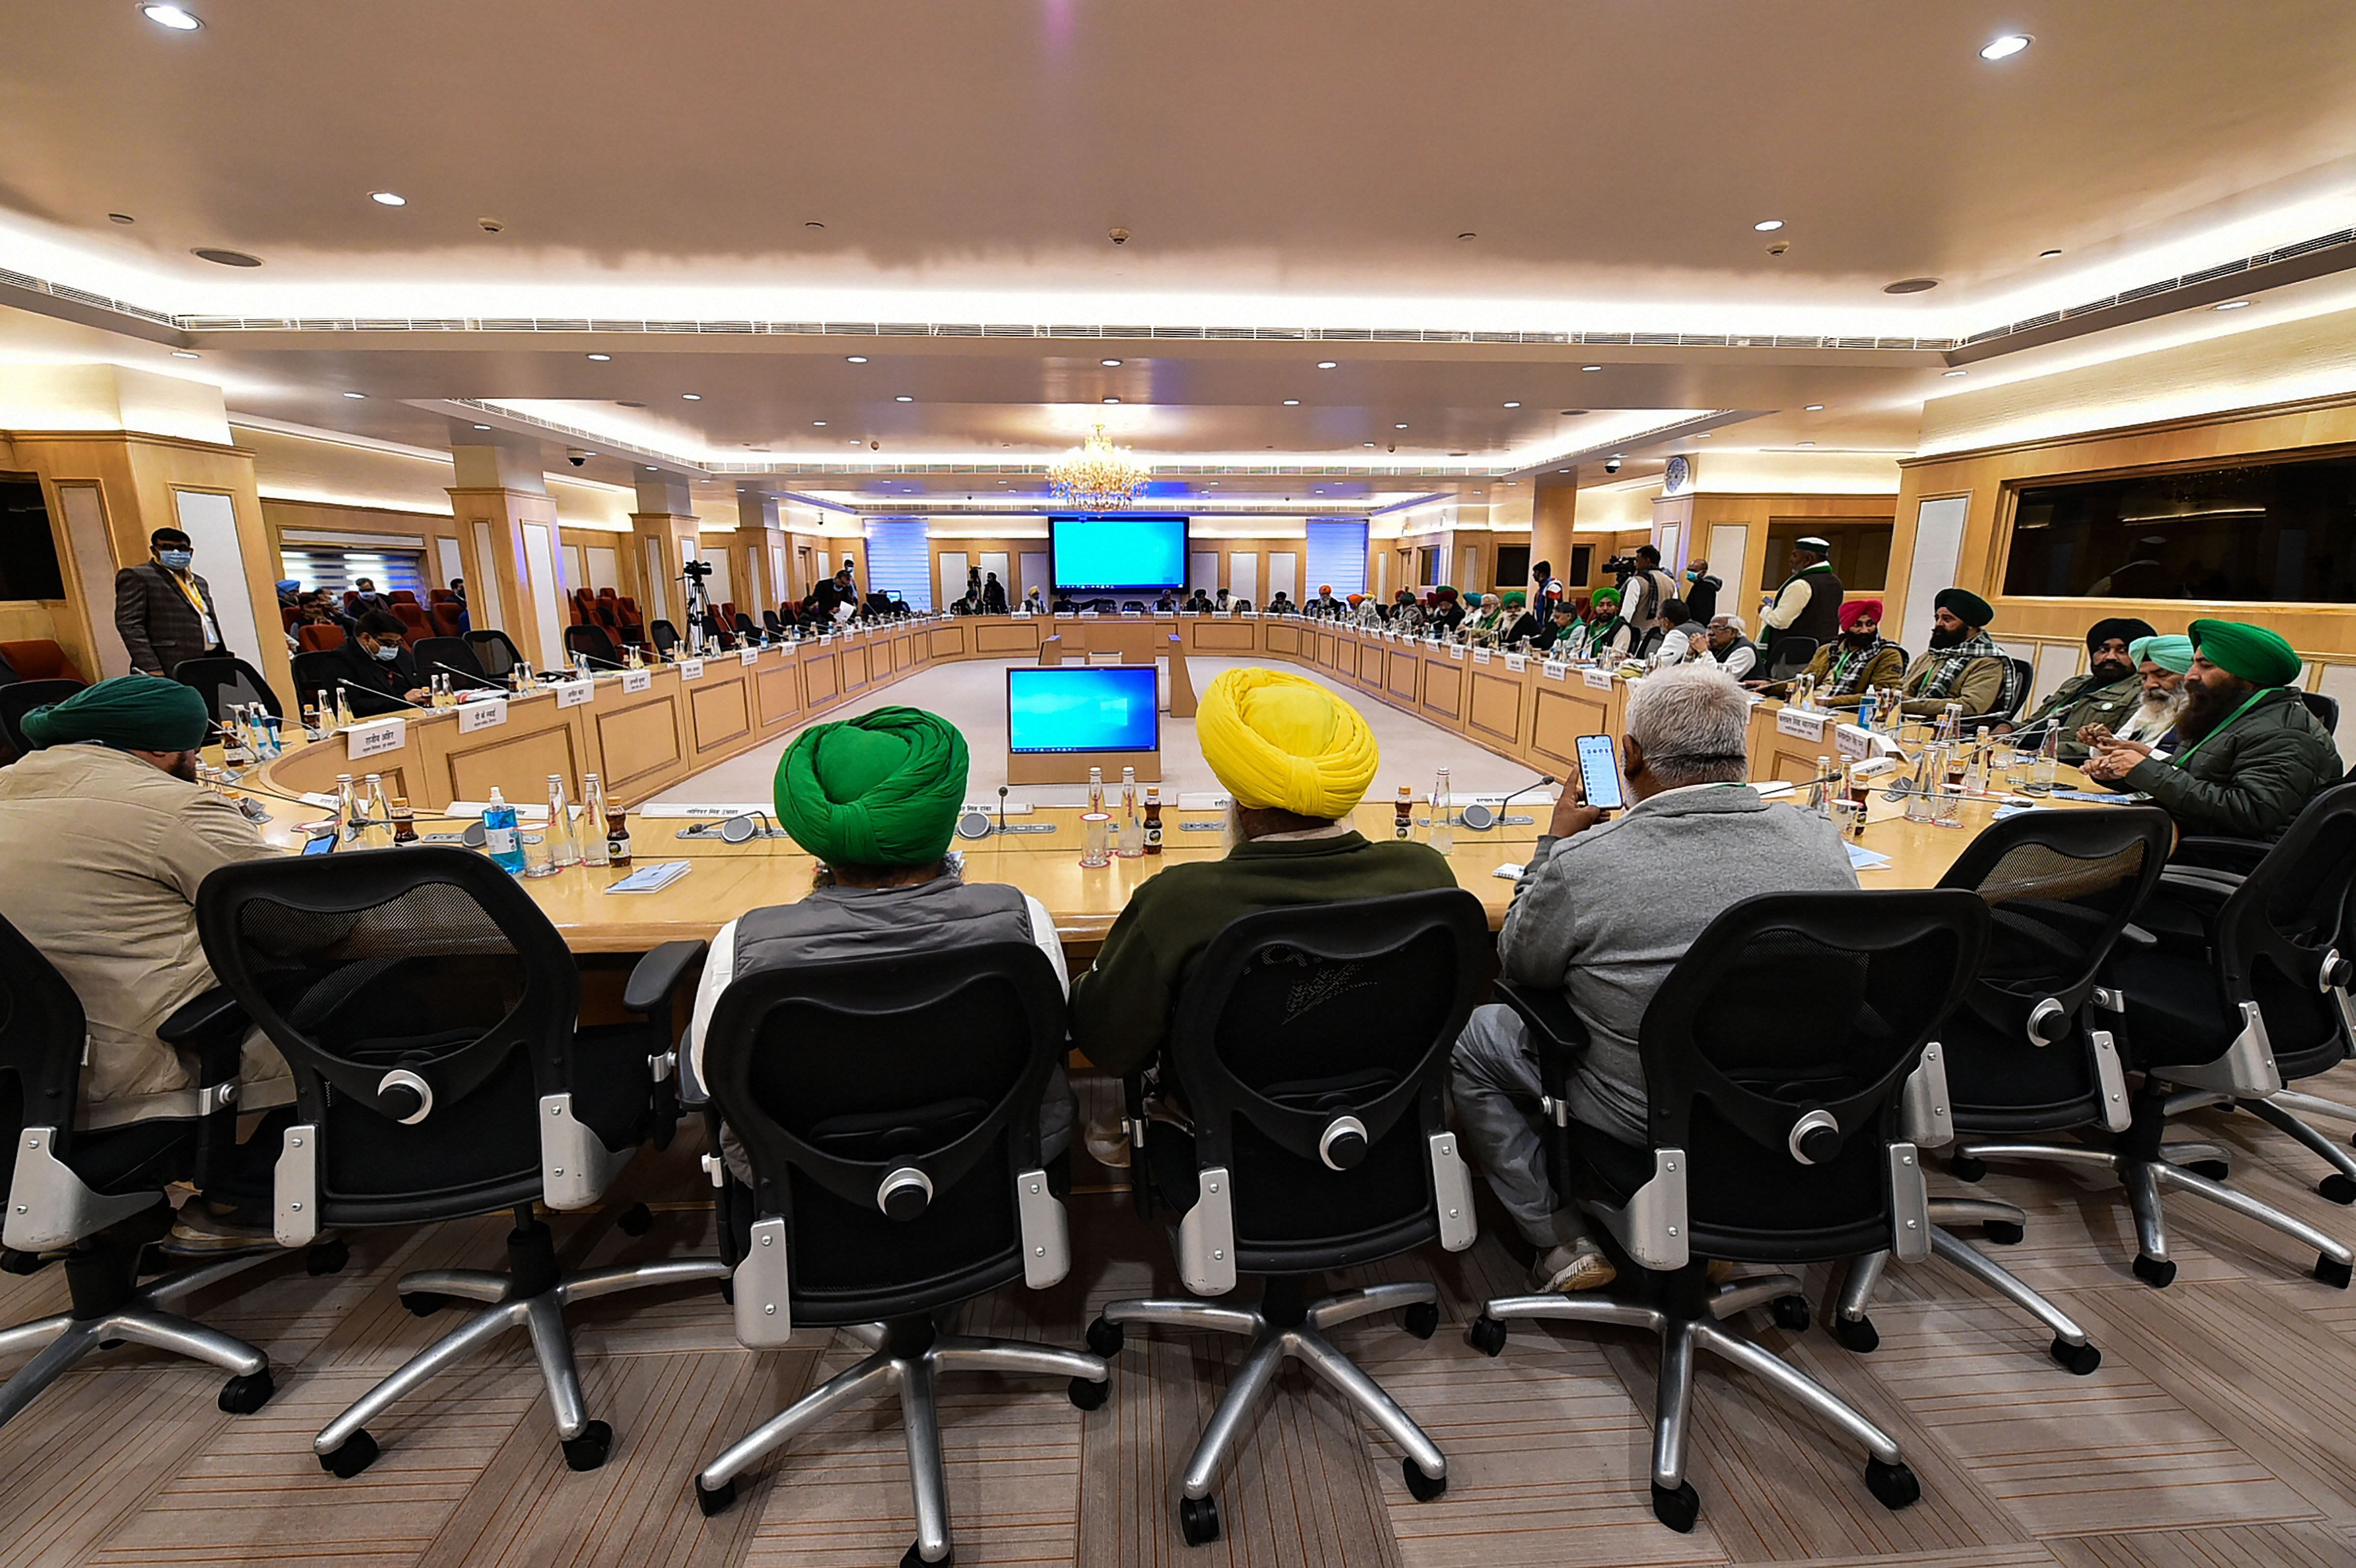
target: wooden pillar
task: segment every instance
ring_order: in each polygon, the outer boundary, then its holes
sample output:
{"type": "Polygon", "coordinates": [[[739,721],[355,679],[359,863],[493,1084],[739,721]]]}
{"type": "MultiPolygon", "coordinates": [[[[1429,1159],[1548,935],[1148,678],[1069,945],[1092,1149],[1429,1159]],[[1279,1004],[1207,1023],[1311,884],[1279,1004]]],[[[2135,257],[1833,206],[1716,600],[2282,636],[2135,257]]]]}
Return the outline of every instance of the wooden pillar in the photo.
{"type": "Polygon", "coordinates": [[[1580,585],[1570,581],[1577,492],[1576,475],[1547,475],[1537,480],[1534,498],[1531,552],[1532,565],[1542,560],[1550,563],[1553,576],[1564,581],[1566,592],[1575,592],[1580,585]]]}

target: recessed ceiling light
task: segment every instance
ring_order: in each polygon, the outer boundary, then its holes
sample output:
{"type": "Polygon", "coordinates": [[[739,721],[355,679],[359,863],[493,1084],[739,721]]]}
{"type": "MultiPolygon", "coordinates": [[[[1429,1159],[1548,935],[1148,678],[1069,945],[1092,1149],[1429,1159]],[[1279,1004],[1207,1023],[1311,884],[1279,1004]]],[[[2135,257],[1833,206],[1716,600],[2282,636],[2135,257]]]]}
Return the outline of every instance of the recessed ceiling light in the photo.
{"type": "Polygon", "coordinates": [[[912,395],[896,395],[895,400],[902,403],[908,403],[913,401],[912,395]]]}
{"type": "Polygon", "coordinates": [[[680,395],[683,400],[701,400],[701,394],[683,393],[680,395]]]}
{"type": "Polygon", "coordinates": [[[1523,405],[1518,401],[1506,401],[1502,406],[1506,409],[1517,409],[1523,405]]]}
{"type": "Polygon", "coordinates": [[[1938,280],[1926,277],[1915,277],[1897,281],[1884,286],[1884,293],[1902,295],[1925,292],[1938,286],[1938,280]]]}
{"type": "Polygon", "coordinates": [[[1330,360],[1317,362],[1317,368],[1328,370],[1337,368],[1337,362],[1330,360]]]}
{"type": "Polygon", "coordinates": [[[847,363],[855,364],[864,364],[869,362],[868,357],[862,355],[852,355],[847,357],[847,363]]]}
{"type": "Polygon", "coordinates": [[[1376,446],[1376,443],[1370,441],[1361,443],[1367,448],[1372,448],[1376,446]]]}
{"type": "Polygon", "coordinates": [[[1477,233],[1473,231],[1463,231],[1457,234],[1458,241],[1470,241],[1477,239],[1477,233]]]}
{"type": "Polygon", "coordinates": [[[1695,439],[1713,439],[1713,432],[1697,432],[1695,439]]]}
{"type": "Polygon", "coordinates": [[[171,352],[173,357],[189,359],[195,359],[201,357],[195,351],[184,350],[175,350],[171,352]]]}
{"type": "Polygon", "coordinates": [[[1624,453],[1615,453],[1610,455],[1615,460],[1624,461],[1624,453]]]}
{"type": "Polygon", "coordinates": [[[646,465],[646,471],[650,472],[658,472],[656,465],[646,465]]]}
{"type": "Polygon", "coordinates": [[[1123,360],[1118,357],[1108,357],[1100,360],[1100,365],[1106,368],[1118,368],[1123,364],[1123,360]]]}
{"type": "Polygon", "coordinates": [[[2032,36],[2024,34],[2007,34],[1994,38],[1978,51],[1983,59],[1993,61],[2008,59],[2023,51],[2034,41],[2032,36]]]}
{"type": "Polygon", "coordinates": [[[1283,400],[1283,406],[1290,407],[1293,406],[1299,406],[1301,400],[1297,399],[1288,399],[1283,400]]]}
{"type": "Polygon", "coordinates": [[[1772,219],[1753,223],[1754,231],[1762,232],[1772,232],[1784,228],[1784,220],[1778,219],[1772,219]]]}
{"type": "Polygon", "coordinates": [[[1220,483],[1216,481],[1207,482],[1209,487],[1217,487],[1220,483]]]}
{"type": "Polygon", "coordinates": [[[2040,252],[2040,259],[2052,259],[2060,257],[2064,252],[2059,248],[2050,248],[2040,252]]]}
{"type": "Polygon", "coordinates": [[[119,225],[130,225],[135,222],[135,219],[129,215],[121,213],[109,213],[108,217],[110,221],[119,225]]]}
{"type": "Polygon", "coordinates": [[[366,394],[357,391],[348,391],[342,393],[345,398],[352,400],[365,400],[366,394]]]}
{"type": "Polygon", "coordinates": [[[1802,441],[1796,443],[1798,446],[1805,448],[1814,448],[1817,443],[1814,441],[1802,441]]]}
{"type": "Polygon", "coordinates": [[[191,253],[201,259],[220,265],[245,268],[255,268],[262,264],[260,259],[244,252],[225,249],[206,247],[194,249],[191,253]]]}
{"type": "Polygon", "coordinates": [[[828,421],[821,420],[812,421],[814,427],[819,428],[823,428],[827,425],[828,421]]]}
{"type": "Polygon", "coordinates": [[[1100,400],[1106,404],[1119,404],[1122,400],[1116,396],[1107,396],[1100,400]]]}
{"type": "Polygon", "coordinates": [[[1826,406],[1822,404],[1810,404],[1804,406],[1804,411],[1823,411],[1826,406]]]}
{"type": "Polygon", "coordinates": [[[2254,302],[2247,299],[2238,299],[2220,303],[2212,306],[2212,310],[2228,311],[2246,308],[2254,302]]]}
{"type": "Polygon", "coordinates": [[[584,453],[584,457],[594,457],[600,454],[593,450],[588,450],[584,453]]]}
{"type": "Polygon", "coordinates": [[[473,429],[479,431],[487,431],[491,429],[489,425],[482,423],[475,423],[473,429]]]}
{"type": "Polygon", "coordinates": [[[1398,422],[1395,424],[1394,428],[1399,430],[1404,430],[1409,428],[1406,422],[1398,422]]]}
{"type": "Polygon", "coordinates": [[[369,192],[370,199],[376,203],[387,207],[397,208],[406,206],[406,198],[394,192],[387,190],[369,192]]]}
{"type": "Polygon", "coordinates": [[[201,19],[177,5],[166,4],[144,4],[139,6],[142,15],[151,21],[168,29],[187,32],[197,30],[203,26],[201,19]]]}
{"type": "Polygon", "coordinates": [[[1967,376],[1967,370],[1961,368],[1949,369],[1944,373],[1945,379],[1954,379],[1967,376]]]}
{"type": "Polygon", "coordinates": [[[1580,367],[1581,370],[1585,372],[1601,372],[1604,368],[1599,364],[1590,364],[1580,367]]]}
{"type": "Polygon", "coordinates": [[[585,355],[589,360],[598,362],[609,362],[613,357],[609,354],[601,352],[593,352],[585,355]]]}

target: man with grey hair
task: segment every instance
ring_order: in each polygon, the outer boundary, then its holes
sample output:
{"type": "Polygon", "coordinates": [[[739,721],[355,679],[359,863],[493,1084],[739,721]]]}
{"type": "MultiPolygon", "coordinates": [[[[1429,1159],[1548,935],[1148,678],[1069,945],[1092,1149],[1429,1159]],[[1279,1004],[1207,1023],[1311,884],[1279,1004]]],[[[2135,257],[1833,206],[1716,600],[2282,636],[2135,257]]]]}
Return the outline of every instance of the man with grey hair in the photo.
{"type": "MultiPolygon", "coordinates": [[[[1587,803],[1574,774],[1519,879],[1497,943],[1502,973],[1517,983],[1559,987],[1591,1039],[1566,1093],[1569,1115],[1594,1131],[1641,1147],[1647,1140],[1645,1083],[1636,1039],[1652,995],[1695,939],[1723,910],[1746,898],[1773,891],[1855,890],[1858,880],[1837,829],[1811,812],[1765,803],[1747,783],[1748,699],[1737,681],[1712,661],[1663,669],[1632,684],[1626,706],[1624,770],[1630,809],[1615,819],[1587,803]]],[[[1451,1084],[1462,1136],[1524,1236],[1537,1251],[1530,1288],[1551,1292],[1600,1288],[1617,1275],[1580,1213],[1554,1191],[1547,1168],[1538,1105],[1541,1083],[1534,1048],[1517,1015],[1500,1004],[1476,1008],[1454,1049],[1451,1084]]]]}
{"type": "Polygon", "coordinates": [[[1708,624],[1708,645],[1710,655],[1731,678],[1740,681],[1751,677],[1757,666],[1758,650],[1749,637],[1744,619],[1738,614],[1727,613],[1714,616],[1708,624]]]}

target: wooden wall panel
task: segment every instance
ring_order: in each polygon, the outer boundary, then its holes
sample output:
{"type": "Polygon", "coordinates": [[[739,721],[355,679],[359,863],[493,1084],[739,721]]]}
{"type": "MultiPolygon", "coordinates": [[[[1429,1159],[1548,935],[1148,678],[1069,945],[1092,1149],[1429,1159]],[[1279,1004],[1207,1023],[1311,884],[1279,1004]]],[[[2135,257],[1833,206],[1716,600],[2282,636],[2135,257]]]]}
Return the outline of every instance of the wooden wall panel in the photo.
{"type": "Polygon", "coordinates": [[[803,689],[806,706],[813,709],[836,700],[841,694],[837,654],[830,649],[823,652],[805,651],[802,656],[803,689]]]}
{"type": "MultiPolygon", "coordinates": [[[[1188,629],[1191,634],[1190,651],[1210,654],[1248,654],[1258,651],[1258,622],[1214,619],[1196,619],[1188,629]]],[[[1271,632],[1287,630],[1282,627],[1269,627],[1271,632]]]]}
{"type": "Polygon", "coordinates": [[[1492,673],[1489,669],[1476,667],[1471,671],[1471,699],[1466,717],[1467,724],[1509,747],[1518,747],[1521,741],[1524,677],[1492,673]]]}
{"type": "Polygon", "coordinates": [[[597,714],[596,730],[599,751],[609,771],[604,782],[616,799],[636,800],[659,787],[678,773],[685,761],[678,691],[660,688],[628,699],[597,714]]]}
{"type": "Polygon", "coordinates": [[[733,748],[735,743],[749,738],[753,726],[750,699],[745,680],[715,679],[693,684],[688,691],[688,711],[691,718],[693,752],[700,762],[714,751],[733,748]]]}
{"type": "Polygon", "coordinates": [[[1410,709],[1418,703],[1419,693],[1419,672],[1421,661],[1415,651],[1391,647],[1383,651],[1386,668],[1385,690],[1410,709]]]}
{"type": "Polygon", "coordinates": [[[1447,659],[1444,656],[1437,659],[1424,658],[1421,705],[1426,712],[1450,723],[1451,728],[1462,713],[1464,678],[1467,666],[1447,659]]]}
{"type": "Polygon", "coordinates": [[[1280,622],[1267,624],[1265,627],[1267,650],[1270,653],[1289,656],[1301,656],[1303,631],[1297,624],[1280,622]]]}
{"type": "MultiPolygon", "coordinates": [[[[973,651],[978,655],[1026,656],[1035,655],[1042,636],[1046,635],[1040,622],[1031,619],[1012,621],[974,622],[971,626],[973,651]]],[[[950,652],[963,653],[965,627],[952,629],[959,640],[956,650],[943,649],[939,640],[942,633],[936,631],[934,649],[937,656],[950,652]]]]}
{"type": "Polygon", "coordinates": [[[529,805],[545,802],[545,776],[553,773],[565,779],[569,794],[577,794],[583,768],[571,725],[561,721],[531,727],[519,727],[512,718],[508,725],[477,734],[495,737],[489,742],[452,752],[447,760],[448,799],[486,800],[494,784],[500,786],[512,804],[529,805]],[[538,779],[543,787],[519,795],[518,777],[538,779]]]}
{"type": "Polygon", "coordinates": [[[797,717],[802,709],[801,686],[798,669],[793,661],[776,664],[765,664],[756,670],[755,683],[755,705],[761,727],[766,730],[797,717]]]}

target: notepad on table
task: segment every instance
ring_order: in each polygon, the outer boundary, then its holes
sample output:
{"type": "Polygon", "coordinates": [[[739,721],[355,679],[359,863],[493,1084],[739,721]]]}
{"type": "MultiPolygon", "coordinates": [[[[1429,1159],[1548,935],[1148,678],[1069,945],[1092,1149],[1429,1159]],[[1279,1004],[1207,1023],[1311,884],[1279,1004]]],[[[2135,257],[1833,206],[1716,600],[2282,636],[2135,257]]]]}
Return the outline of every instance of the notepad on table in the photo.
{"type": "Polygon", "coordinates": [[[1853,869],[1862,870],[1884,867],[1890,863],[1890,856],[1866,848],[1860,845],[1850,843],[1846,845],[1853,869]]]}
{"type": "Polygon", "coordinates": [[[679,860],[648,865],[633,870],[628,876],[611,884],[605,891],[609,893],[640,893],[659,891],[684,876],[691,869],[692,862],[679,860]]]}

